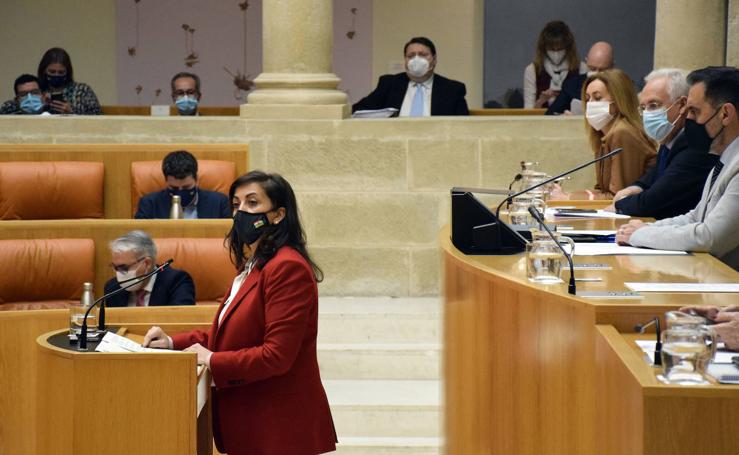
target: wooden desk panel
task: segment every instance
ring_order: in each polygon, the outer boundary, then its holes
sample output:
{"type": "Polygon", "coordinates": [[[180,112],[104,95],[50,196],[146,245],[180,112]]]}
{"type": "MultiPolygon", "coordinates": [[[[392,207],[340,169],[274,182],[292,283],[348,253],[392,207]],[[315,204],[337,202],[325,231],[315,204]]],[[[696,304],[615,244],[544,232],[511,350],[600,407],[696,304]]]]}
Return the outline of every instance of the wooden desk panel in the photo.
{"type": "MultiPolygon", "coordinates": [[[[0,311],[0,454],[37,454],[36,442],[37,400],[37,377],[38,351],[35,339],[42,333],[69,326],[69,310],[32,310],[30,311],[0,311]]],[[[146,325],[168,323],[208,326],[212,323],[217,307],[213,306],[113,308],[107,310],[106,319],[109,324],[116,324],[132,322],[146,325]]]]}
{"type": "MultiPolygon", "coordinates": [[[[633,330],[634,324],[684,305],[693,304],[727,305],[736,301],[736,294],[645,294],[644,300],[590,300],[568,295],[566,284],[544,286],[531,284],[526,278],[524,255],[502,256],[465,256],[451,244],[449,227],[444,227],[439,237],[443,257],[445,310],[444,350],[446,432],[447,454],[596,454],[596,400],[601,386],[596,377],[596,324],[609,323],[624,331],[633,330]]],[[[578,271],[575,276],[602,276],[603,283],[578,283],[578,290],[625,290],[625,281],[691,281],[714,282],[739,281],[739,274],[706,253],[678,257],[636,257],[622,256],[576,257],[574,262],[598,262],[612,265],[612,271],[578,271]]],[[[621,224],[624,220],[568,220],[562,222],[580,229],[609,229],[621,224]]]]}
{"type": "Polygon", "coordinates": [[[679,386],[662,384],[654,377],[657,371],[645,361],[643,353],[634,343],[634,339],[644,339],[646,335],[620,334],[613,326],[597,325],[596,351],[597,379],[599,392],[596,399],[597,409],[597,453],[607,455],[645,455],[663,453],[674,455],[713,454],[736,454],[739,448],[739,386],[722,385],[698,386],[679,386]]]}

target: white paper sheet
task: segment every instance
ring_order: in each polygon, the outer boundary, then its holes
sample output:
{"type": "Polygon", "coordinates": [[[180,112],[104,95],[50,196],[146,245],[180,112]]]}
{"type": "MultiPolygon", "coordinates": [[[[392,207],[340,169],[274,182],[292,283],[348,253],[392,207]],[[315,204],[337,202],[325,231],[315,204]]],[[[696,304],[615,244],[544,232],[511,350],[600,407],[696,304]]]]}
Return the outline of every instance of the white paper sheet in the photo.
{"type": "Polygon", "coordinates": [[[639,248],[628,246],[621,246],[615,243],[578,243],[575,249],[575,256],[588,256],[611,255],[686,255],[687,253],[683,251],[661,250],[643,248],[639,248]]]}
{"type": "Polygon", "coordinates": [[[166,352],[169,350],[146,348],[139,344],[127,338],[108,331],[94,351],[99,352],[125,352],[129,353],[146,352],[166,352]]]}
{"type": "Polygon", "coordinates": [[[399,110],[395,108],[383,108],[385,109],[371,110],[361,110],[357,111],[352,114],[352,118],[387,118],[392,117],[399,110]]]}
{"type": "Polygon", "coordinates": [[[614,235],[618,232],[615,230],[583,230],[571,229],[561,233],[566,236],[573,235],[584,235],[601,236],[605,236],[614,235]]]}
{"type": "Polygon", "coordinates": [[[624,284],[631,290],[639,292],[650,292],[673,293],[681,292],[692,293],[739,293],[739,283],[658,283],[636,282],[625,282],[624,284]]]}

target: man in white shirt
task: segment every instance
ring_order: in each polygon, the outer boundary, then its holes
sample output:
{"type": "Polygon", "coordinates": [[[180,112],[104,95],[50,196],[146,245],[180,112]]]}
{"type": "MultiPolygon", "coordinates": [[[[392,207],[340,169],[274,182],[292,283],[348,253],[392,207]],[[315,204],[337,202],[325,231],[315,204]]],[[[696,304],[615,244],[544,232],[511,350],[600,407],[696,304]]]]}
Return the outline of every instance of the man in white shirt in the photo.
{"type": "Polygon", "coordinates": [[[708,252],[739,271],[739,69],[732,67],[708,67],[692,72],[688,77],[690,88],[686,109],[685,134],[690,146],[697,148],[708,146],[710,152],[720,156],[719,160],[709,175],[704,187],[701,199],[696,207],[686,214],[647,224],[636,219],[621,227],[616,237],[617,243],[661,249],[708,252]]]}
{"type": "Polygon", "coordinates": [[[376,110],[388,108],[398,109],[400,117],[424,117],[438,115],[468,115],[469,111],[465,99],[466,89],[463,83],[449,79],[435,73],[437,58],[435,45],[426,37],[414,37],[404,46],[405,72],[392,75],[382,75],[375,90],[352,107],[353,112],[360,110],[376,110]]]}

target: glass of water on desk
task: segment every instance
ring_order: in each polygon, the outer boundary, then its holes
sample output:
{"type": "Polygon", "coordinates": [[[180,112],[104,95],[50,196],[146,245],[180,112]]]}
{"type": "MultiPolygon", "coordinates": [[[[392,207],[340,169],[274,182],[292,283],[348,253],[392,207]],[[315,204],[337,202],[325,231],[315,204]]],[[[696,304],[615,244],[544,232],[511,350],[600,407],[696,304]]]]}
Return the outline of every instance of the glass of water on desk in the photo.
{"type": "Polygon", "coordinates": [[[706,359],[713,359],[716,347],[715,338],[710,330],[698,330],[678,328],[666,330],[662,334],[663,343],[661,353],[664,376],[668,383],[682,385],[703,385],[708,384],[705,378],[706,359]]]}
{"type": "Polygon", "coordinates": [[[532,241],[526,245],[527,275],[530,281],[543,284],[552,284],[561,282],[560,278],[562,266],[566,259],[557,243],[568,243],[568,248],[570,253],[574,252],[575,244],[571,238],[562,236],[557,232],[553,232],[555,240],[552,239],[547,232],[536,229],[531,229],[532,241]]]}

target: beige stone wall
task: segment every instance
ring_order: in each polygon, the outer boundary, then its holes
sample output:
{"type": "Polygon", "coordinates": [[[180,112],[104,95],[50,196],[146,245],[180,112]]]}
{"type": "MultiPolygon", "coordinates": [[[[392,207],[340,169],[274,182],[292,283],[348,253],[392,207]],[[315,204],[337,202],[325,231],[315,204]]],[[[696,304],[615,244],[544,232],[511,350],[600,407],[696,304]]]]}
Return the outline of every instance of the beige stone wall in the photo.
{"type": "Polygon", "coordinates": [[[437,71],[444,76],[464,82],[467,88],[467,101],[470,108],[481,108],[483,87],[483,22],[484,0],[373,0],[373,85],[382,74],[403,72],[403,45],[413,36],[426,36],[432,40],[437,47],[438,57],[437,71]]]}
{"type": "Polygon", "coordinates": [[[727,38],[726,65],[739,67],[739,0],[729,0],[727,20],[727,38]]]}
{"type": "Polygon", "coordinates": [[[64,48],[70,53],[76,80],[87,83],[91,86],[103,104],[115,104],[117,99],[116,56],[116,31],[115,0],[33,0],[2,0],[2,18],[0,25],[0,62],[0,103],[14,96],[12,83],[22,73],[35,74],[42,55],[49,48],[57,46],[64,48]]]}
{"type": "Polygon", "coordinates": [[[654,62],[654,68],[675,67],[691,70],[711,65],[724,65],[726,57],[726,4],[724,0],[657,0],[656,7],[654,62]]]}
{"type": "MultiPolygon", "coordinates": [[[[223,118],[42,118],[0,117],[0,143],[46,143],[247,142],[250,146],[250,166],[281,173],[292,183],[296,191],[311,249],[326,273],[326,281],[319,287],[324,295],[434,295],[439,293],[439,259],[437,251],[437,235],[440,227],[449,221],[449,189],[453,186],[505,188],[515,174],[522,159],[540,161],[543,168],[554,174],[591,158],[592,154],[587,148],[582,119],[559,117],[489,117],[412,119],[264,121],[223,118]]],[[[582,170],[566,186],[573,188],[592,187],[594,180],[593,170],[582,170]]]]}

